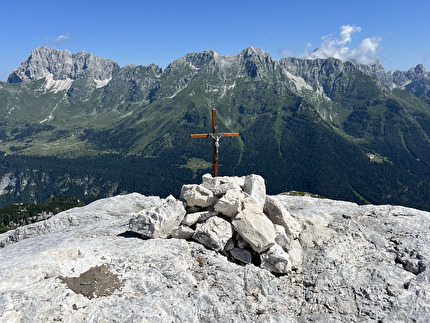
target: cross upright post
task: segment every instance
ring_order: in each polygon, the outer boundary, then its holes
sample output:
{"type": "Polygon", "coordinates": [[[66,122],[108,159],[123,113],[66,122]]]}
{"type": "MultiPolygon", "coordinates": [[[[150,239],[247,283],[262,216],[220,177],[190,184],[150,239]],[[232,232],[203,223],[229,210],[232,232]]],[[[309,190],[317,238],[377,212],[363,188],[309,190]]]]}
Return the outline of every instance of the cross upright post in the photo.
{"type": "Polygon", "coordinates": [[[191,133],[190,138],[201,138],[210,137],[212,138],[213,150],[213,167],[214,177],[218,177],[218,159],[219,143],[219,139],[224,136],[227,137],[235,136],[239,136],[239,133],[218,133],[218,131],[216,123],[216,110],[212,108],[212,133],[202,134],[192,134],[191,133]]]}

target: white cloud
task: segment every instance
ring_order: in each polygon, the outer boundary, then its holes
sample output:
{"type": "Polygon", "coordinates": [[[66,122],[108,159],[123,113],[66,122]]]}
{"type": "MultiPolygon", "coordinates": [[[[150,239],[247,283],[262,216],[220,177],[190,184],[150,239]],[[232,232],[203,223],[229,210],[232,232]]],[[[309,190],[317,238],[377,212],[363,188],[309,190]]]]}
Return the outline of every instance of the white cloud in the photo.
{"type": "Polygon", "coordinates": [[[70,39],[70,34],[68,33],[64,35],[60,35],[53,40],[52,41],[47,37],[45,40],[46,43],[53,46],[58,45],[65,41],[70,39]]]}
{"type": "Polygon", "coordinates": [[[56,44],[63,42],[65,40],[71,39],[70,38],[70,34],[65,34],[67,35],[61,35],[57,37],[57,38],[53,40],[53,43],[58,43],[56,44]]]}
{"type": "Polygon", "coordinates": [[[361,27],[353,25],[343,25],[339,34],[335,34],[327,35],[322,37],[323,42],[313,51],[309,53],[308,50],[310,46],[307,44],[304,54],[300,56],[304,58],[324,58],[333,57],[345,61],[356,61],[363,64],[370,64],[374,63],[379,59],[380,43],[382,39],[381,37],[364,38],[357,48],[351,48],[347,46],[352,40],[352,34],[359,32],[361,32],[361,27]]]}
{"type": "Polygon", "coordinates": [[[352,25],[353,26],[347,25],[345,25],[341,27],[342,31],[340,33],[340,39],[339,44],[343,45],[352,41],[351,34],[357,32],[361,32],[361,27],[352,25]]]}

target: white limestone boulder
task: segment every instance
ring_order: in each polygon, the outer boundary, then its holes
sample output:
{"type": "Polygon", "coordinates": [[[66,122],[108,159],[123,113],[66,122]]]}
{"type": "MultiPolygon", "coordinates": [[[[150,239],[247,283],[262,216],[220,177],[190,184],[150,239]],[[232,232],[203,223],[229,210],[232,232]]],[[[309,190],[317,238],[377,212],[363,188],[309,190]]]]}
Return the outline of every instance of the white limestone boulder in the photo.
{"type": "Polygon", "coordinates": [[[291,271],[292,267],[290,258],[288,254],[277,244],[275,244],[266,251],[260,254],[261,263],[260,267],[268,270],[275,273],[285,274],[291,271]]]}
{"type": "Polygon", "coordinates": [[[276,232],[273,223],[262,213],[254,212],[249,209],[244,209],[238,214],[232,222],[234,228],[237,232],[245,241],[249,243],[253,250],[260,253],[263,252],[275,244],[276,232]]]}
{"type": "Polygon", "coordinates": [[[191,226],[197,223],[206,221],[208,219],[213,216],[217,216],[217,212],[215,211],[200,211],[202,212],[189,213],[187,214],[182,222],[182,224],[187,226],[191,226]]]}
{"type": "Polygon", "coordinates": [[[238,214],[242,209],[242,201],[244,200],[245,196],[240,190],[236,189],[230,189],[218,200],[214,206],[215,211],[216,211],[230,218],[231,218],[238,214]]]}
{"type": "Polygon", "coordinates": [[[247,209],[255,213],[264,213],[263,210],[263,206],[258,204],[257,203],[254,199],[249,196],[246,196],[242,203],[242,209],[247,209]]]}
{"type": "Polygon", "coordinates": [[[194,206],[207,207],[213,205],[217,200],[217,198],[212,191],[206,188],[201,185],[193,184],[189,184],[187,185],[183,185],[181,191],[181,196],[180,194],[181,199],[185,200],[188,206],[194,206]]]}
{"type": "Polygon", "coordinates": [[[245,193],[249,194],[255,201],[255,202],[263,207],[264,207],[266,196],[266,188],[264,178],[258,175],[252,174],[245,176],[245,177],[243,189],[245,193]]]}
{"type": "Polygon", "coordinates": [[[201,185],[208,189],[209,189],[216,193],[216,195],[223,194],[225,193],[227,189],[236,188],[242,189],[244,185],[245,177],[240,177],[234,176],[230,177],[224,176],[226,177],[213,177],[209,174],[202,175],[202,183],[201,185]]]}
{"type": "Polygon", "coordinates": [[[230,190],[242,191],[242,189],[238,184],[231,182],[227,182],[214,187],[212,190],[217,197],[223,196],[224,195],[230,190]]]}
{"type": "Polygon", "coordinates": [[[270,196],[266,196],[265,201],[264,208],[264,212],[271,221],[275,224],[280,225],[284,227],[288,235],[293,239],[298,238],[300,233],[302,229],[300,223],[294,219],[284,206],[276,199],[270,196]]]}
{"type": "Polygon", "coordinates": [[[129,224],[130,230],[139,233],[145,238],[166,238],[171,236],[172,231],[178,228],[185,216],[186,212],[185,208],[182,202],[177,200],[171,195],[163,200],[161,204],[156,206],[145,209],[135,215],[130,219],[129,224]]]}
{"type": "Polygon", "coordinates": [[[227,243],[233,236],[233,230],[231,224],[225,220],[219,217],[215,216],[208,219],[207,221],[197,224],[195,232],[192,238],[199,242],[208,248],[217,251],[222,251],[227,243]]]}

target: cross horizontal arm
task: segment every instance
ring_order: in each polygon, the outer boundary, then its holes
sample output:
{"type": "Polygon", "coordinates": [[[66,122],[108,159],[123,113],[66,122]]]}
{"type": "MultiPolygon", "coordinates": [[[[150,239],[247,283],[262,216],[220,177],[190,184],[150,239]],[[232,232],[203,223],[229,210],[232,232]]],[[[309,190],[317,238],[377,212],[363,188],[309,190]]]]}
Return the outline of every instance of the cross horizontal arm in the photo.
{"type": "Polygon", "coordinates": [[[191,133],[190,138],[202,138],[209,137],[209,134],[192,134],[191,133]]]}
{"type": "Polygon", "coordinates": [[[232,136],[239,136],[239,133],[223,133],[223,136],[229,137],[232,136]]]}

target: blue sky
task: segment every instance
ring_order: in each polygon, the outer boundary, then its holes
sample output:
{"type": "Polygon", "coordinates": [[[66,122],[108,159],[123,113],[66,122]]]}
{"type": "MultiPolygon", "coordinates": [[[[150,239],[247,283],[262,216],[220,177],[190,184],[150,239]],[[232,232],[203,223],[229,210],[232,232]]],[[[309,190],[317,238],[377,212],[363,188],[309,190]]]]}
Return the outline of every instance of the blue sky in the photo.
{"type": "Polygon", "coordinates": [[[262,48],[277,60],[285,56],[307,57],[330,56],[346,59],[351,57],[368,62],[378,59],[387,70],[406,70],[421,63],[430,71],[430,0],[384,0],[338,1],[334,0],[318,1],[263,0],[173,1],[134,1],[130,0],[114,1],[90,1],[0,0],[0,81],[5,81],[9,73],[30,55],[31,50],[44,45],[77,53],[82,50],[103,57],[110,58],[123,66],[129,63],[144,65],[155,63],[163,67],[188,53],[212,49],[223,55],[236,54],[250,46],[262,48]],[[317,46],[319,51],[311,53],[317,46]]]}

